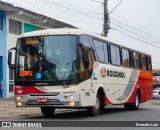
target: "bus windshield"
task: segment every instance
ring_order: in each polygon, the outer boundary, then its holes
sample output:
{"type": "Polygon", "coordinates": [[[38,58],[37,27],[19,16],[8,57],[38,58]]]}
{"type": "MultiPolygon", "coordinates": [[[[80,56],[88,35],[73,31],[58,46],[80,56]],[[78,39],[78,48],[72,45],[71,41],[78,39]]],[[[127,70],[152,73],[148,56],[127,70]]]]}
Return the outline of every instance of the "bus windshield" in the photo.
{"type": "Polygon", "coordinates": [[[59,80],[68,80],[75,79],[76,77],[77,53],[77,36],[69,35],[58,35],[56,36],[42,36],[32,37],[22,38],[18,39],[17,47],[16,64],[16,77],[14,77],[18,80],[24,81],[29,80],[47,80],[52,81],[56,80],[55,77],[59,80]]]}

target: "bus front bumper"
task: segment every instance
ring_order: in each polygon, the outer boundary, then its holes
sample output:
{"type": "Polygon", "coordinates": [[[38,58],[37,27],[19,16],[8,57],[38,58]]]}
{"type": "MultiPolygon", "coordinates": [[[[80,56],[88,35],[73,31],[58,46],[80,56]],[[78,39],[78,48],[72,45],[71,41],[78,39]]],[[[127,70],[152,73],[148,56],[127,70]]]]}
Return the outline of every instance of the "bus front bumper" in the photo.
{"type": "Polygon", "coordinates": [[[15,95],[15,102],[17,107],[38,107],[49,106],[62,108],[64,107],[68,108],[73,107],[71,108],[78,107],[82,107],[80,100],[80,93],[60,93],[59,95],[55,96],[38,96],[22,95],[15,95]]]}

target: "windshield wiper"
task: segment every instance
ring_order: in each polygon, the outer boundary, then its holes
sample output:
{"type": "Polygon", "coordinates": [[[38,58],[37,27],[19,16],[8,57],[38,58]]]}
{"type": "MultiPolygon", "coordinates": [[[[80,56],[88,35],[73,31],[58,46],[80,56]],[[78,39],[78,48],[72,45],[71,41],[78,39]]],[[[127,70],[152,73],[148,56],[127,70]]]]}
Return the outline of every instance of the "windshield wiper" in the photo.
{"type": "Polygon", "coordinates": [[[56,76],[58,75],[56,75],[54,76],[56,80],[59,84],[63,86],[63,88],[66,88],[63,84],[61,80],[58,80],[60,79],[56,76]]]}

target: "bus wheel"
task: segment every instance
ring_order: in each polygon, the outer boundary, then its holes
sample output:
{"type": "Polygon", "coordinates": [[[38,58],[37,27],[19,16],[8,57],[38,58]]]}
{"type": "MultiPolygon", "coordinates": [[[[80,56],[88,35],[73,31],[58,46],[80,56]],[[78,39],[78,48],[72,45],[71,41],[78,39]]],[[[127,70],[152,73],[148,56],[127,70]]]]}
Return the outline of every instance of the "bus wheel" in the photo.
{"type": "Polygon", "coordinates": [[[134,103],[133,104],[133,110],[137,110],[139,107],[140,96],[138,92],[136,94],[136,98],[134,103]]]}
{"type": "Polygon", "coordinates": [[[90,115],[95,116],[99,115],[101,110],[101,101],[99,93],[98,93],[96,97],[96,104],[93,106],[88,108],[87,111],[88,111],[90,115]]]}
{"type": "Polygon", "coordinates": [[[41,111],[44,116],[47,117],[52,117],[54,113],[55,109],[54,107],[41,107],[41,111]]]}
{"type": "Polygon", "coordinates": [[[136,94],[135,102],[127,104],[124,104],[125,109],[128,110],[137,110],[139,107],[140,96],[138,92],[136,94]]]}

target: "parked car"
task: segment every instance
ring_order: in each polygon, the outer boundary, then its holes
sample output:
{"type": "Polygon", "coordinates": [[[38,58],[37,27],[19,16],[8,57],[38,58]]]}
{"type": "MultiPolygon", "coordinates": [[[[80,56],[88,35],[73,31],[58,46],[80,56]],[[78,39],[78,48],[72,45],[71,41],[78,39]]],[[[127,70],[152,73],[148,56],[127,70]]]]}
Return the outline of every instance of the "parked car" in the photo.
{"type": "Polygon", "coordinates": [[[160,99],[160,90],[153,90],[153,99],[160,99]]]}

